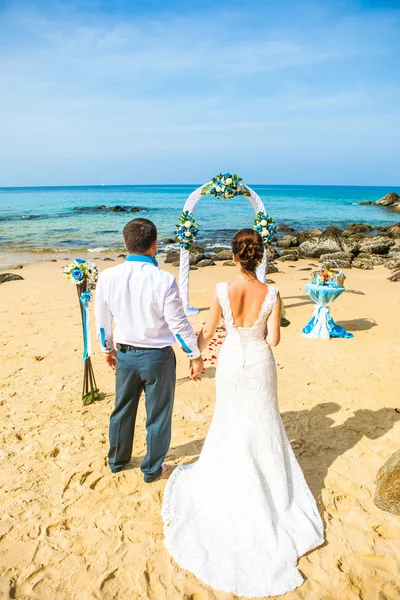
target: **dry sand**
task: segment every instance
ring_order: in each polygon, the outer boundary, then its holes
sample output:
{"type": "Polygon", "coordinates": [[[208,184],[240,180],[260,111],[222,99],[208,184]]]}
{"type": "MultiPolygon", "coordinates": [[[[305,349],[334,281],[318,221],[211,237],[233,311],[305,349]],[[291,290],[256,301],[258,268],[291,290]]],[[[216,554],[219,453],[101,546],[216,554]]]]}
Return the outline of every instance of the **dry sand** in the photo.
{"type": "MultiPolygon", "coordinates": [[[[26,599],[232,600],[235,596],[210,589],[174,563],[163,546],[160,511],[165,480],[145,485],[139,467],[145,448],[144,411],[141,406],[130,469],[113,476],[106,465],[108,417],[114,402],[114,374],[107,368],[93,333],[94,366],[102,397],[97,403],[83,408],[80,398],[82,378],[80,317],[75,289],[62,278],[63,261],[28,266],[18,272],[26,279],[0,285],[1,342],[0,413],[1,422],[0,573],[0,597],[26,599]]],[[[285,302],[291,326],[283,330],[282,342],[275,352],[278,368],[281,413],[292,445],[321,510],[326,528],[326,545],[300,559],[299,566],[306,580],[303,586],[281,598],[288,600],[400,600],[400,519],[375,507],[373,500],[375,472],[400,445],[400,417],[392,409],[400,403],[400,371],[399,284],[387,282],[388,271],[381,266],[371,271],[349,270],[347,286],[366,295],[344,294],[333,306],[334,319],[355,333],[355,339],[324,341],[303,339],[299,333],[312,314],[312,304],[302,289],[309,272],[299,270],[311,261],[298,261],[292,266],[282,264],[282,273],[272,275],[285,302]]],[[[186,358],[178,351],[178,381],[174,415],[172,446],[168,457],[175,465],[197,458],[210,423],[214,405],[214,350],[208,352],[209,368],[201,385],[186,380],[186,358]]],[[[198,331],[209,306],[215,283],[235,277],[234,268],[216,266],[191,272],[191,302],[202,310],[192,321],[198,331]]],[[[101,270],[113,263],[99,262],[101,270]]]]}

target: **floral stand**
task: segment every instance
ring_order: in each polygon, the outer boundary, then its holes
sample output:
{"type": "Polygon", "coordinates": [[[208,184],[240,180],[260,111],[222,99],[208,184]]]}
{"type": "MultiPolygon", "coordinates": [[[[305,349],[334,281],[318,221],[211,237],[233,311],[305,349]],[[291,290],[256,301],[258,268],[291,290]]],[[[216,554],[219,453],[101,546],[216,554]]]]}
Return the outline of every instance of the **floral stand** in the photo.
{"type": "Polygon", "coordinates": [[[316,338],[328,340],[331,338],[354,338],[353,334],[347,331],[342,327],[336,324],[333,319],[329,307],[346,289],[343,287],[336,287],[329,285],[318,285],[310,283],[305,285],[305,290],[311,298],[316,304],[312,318],[309,322],[303,329],[303,336],[309,338],[316,338]]]}

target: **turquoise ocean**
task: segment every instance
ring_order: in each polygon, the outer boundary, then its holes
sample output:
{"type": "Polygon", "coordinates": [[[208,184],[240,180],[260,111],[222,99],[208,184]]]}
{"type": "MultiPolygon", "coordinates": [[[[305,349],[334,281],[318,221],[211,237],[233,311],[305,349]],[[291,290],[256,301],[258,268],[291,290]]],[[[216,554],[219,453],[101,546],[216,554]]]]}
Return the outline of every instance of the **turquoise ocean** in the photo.
{"type": "MultiPolygon", "coordinates": [[[[173,236],[175,225],[188,196],[198,185],[185,185],[52,187],[20,188],[0,188],[0,253],[46,253],[78,251],[93,252],[103,252],[122,249],[121,231],[125,223],[132,218],[140,216],[153,220],[158,227],[160,240],[173,236]],[[99,204],[110,208],[118,205],[129,209],[136,206],[141,211],[137,213],[90,210],[99,204]]],[[[279,224],[284,224],[299,230],[334,225],[344,228],[353,223],[366,223],[378,226],[384,226],[399,221],[399,216],[384,208],[358,205],[363,201],[375,201],[391,191],[400,190],[387,187],[309,186],[281,185],[253,185],[254,189],[264,201],[267,211],[279,224]]],[[[196,206],[196,219],[200,227],[199,240],[211,244],[227,244],[234,231],[253,224],[254,214],[248,199],[241,197],[221,201],[206,195],[196,206]]]]}

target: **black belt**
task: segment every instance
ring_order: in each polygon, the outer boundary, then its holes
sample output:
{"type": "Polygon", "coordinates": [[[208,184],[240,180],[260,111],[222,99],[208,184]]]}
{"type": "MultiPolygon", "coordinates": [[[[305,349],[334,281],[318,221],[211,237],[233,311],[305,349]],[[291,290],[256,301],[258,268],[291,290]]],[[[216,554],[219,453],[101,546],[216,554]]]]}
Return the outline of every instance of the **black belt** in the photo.
{"type": "Polygon", "coordinates": [[[117,350],[118,350],[124,353],[131,351],[136,351],[157,350],[162,350],[166,348],[167,347],[161,348],[154,348],[138,347],[126,344],[122,344],[118,343],[116,344],[117,350]]]}

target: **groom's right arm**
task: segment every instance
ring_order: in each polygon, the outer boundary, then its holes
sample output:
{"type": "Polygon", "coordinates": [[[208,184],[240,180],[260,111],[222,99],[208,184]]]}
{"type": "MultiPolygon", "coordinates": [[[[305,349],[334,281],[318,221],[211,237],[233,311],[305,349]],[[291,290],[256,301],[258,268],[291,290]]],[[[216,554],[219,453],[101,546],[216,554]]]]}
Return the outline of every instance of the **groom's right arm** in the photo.
{"type": "Polygon", "coordinates": [[[104,282],[101,274],[96,287],[95,305],[96,333],[100,343],[102,351],[106,354],[106,362],[115,370],[115,352],[112,327],[112,314],[105,298],[104,282]]]}
{"type": "Polygon", "coordinates": [[[174,335],[182,348],[190,360],[196,360],[202,358],[198,347],[196,335],[184,312],[182,300],[181,300],[178,287],[175,278],[165,297],[164,304],[164,316],[170,330],[174,335]]]}

